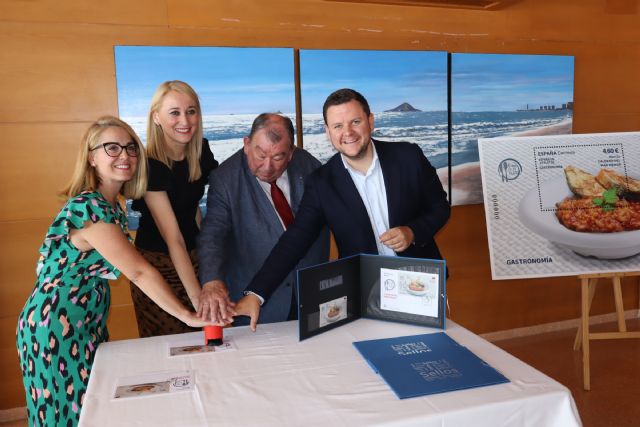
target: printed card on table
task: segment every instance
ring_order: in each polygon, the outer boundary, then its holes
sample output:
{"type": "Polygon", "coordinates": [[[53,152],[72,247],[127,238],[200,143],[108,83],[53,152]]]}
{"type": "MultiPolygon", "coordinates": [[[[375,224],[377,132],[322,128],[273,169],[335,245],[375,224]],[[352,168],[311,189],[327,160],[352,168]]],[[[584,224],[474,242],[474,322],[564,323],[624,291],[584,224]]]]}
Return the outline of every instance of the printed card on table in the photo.
{"type": "Polygon", "coordinates": [[[169,357],[205,354],[219,352],[234,351],[237,349],[231,337],[223,337],[223,344],[216,346],[212,346],[206,345],[201,342],[196,343],[193,339],[190,339],[177,342],[173,341],[168,345],[169,357]]]}
{"type": "Polygon", "coordinates": [[[123,378],[118,380],[113,397],[115,399],[121,399],[153,396],[171,393],[193,391],[195,383],[195,376],[193,371],[179,371],[177,372],[161,372],[145,374],[133,377],[123,378]]]}

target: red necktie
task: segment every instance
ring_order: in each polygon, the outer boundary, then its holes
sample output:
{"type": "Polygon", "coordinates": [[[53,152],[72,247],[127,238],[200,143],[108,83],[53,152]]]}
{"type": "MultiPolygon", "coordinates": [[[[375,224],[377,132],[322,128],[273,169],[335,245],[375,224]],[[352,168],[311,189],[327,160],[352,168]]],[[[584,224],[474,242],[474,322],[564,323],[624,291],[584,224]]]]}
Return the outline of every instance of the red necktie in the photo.
{"type": "Polygon", "coordinates": [[[270,182],[270,190],[272,199],[277,212],[285,226],[285,229],[289,227],[291,223],[295,220],[290,206],[286,199],[282,190],[278,187],[275,182],[270,182]]]}

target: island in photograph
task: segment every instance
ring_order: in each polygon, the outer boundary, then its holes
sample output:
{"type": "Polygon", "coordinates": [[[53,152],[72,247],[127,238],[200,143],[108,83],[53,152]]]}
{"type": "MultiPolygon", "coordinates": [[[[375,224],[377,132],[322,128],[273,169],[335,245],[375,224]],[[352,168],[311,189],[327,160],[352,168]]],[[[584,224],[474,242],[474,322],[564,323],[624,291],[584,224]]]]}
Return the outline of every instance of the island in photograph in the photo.
{"type": "MultiPolygon", "coordinates": [[[[374,138],[389,141],[406,141],[418,144],[435,168],[447,169],[448,138],[447,99],[447,53],[438,51],[373,51],[351,50],[300,50],[300,70],[303,122],[303,146],[323,162],[329,159],[335,152],[325,135],[322,107],[327,95],[340,88],[351,88],[361,93],[368,101],[375,120],[374,138]]],[[[443,185],[446,191],[449,183],[444,180],[443,185]]]]}
{"type": "Polygon", "coordinates": [[[302,50],[300,54],[304,147],[324,162],[335,152],[326,139],[321,111],[323,102],[328,93],[341,87],[349,87],[358,90],[367,98],[375,118],[374,138],[392,141],[406,141],[418,144],[431,163],[437,170],[444,188],[449,191],[449,154],[452,160],[452,188],[450,198],[454,205],[482,203],[482,194],[477,143],[478,138],[571,133],[573,105],[573,57],[537,55],[452,54],[452,140],[450,146],[448,137],[447,90],[447,52],[421,51],[362,51],[302,50]]]}

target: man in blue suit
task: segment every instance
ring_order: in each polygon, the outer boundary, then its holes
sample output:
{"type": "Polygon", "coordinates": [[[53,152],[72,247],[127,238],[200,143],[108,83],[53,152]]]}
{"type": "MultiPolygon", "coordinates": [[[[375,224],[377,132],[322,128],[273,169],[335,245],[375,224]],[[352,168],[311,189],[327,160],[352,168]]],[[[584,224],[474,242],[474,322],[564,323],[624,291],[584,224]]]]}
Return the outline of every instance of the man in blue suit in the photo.
{"type": "MultiPolygon", "coordinates": [[[[244,147],[224,162],[210,174],[207,201],[207,209],[197,241],[200,281],[203,287],[200,299],[200,314],[215,321],[232,320],[233,303],[242,297],[243,291],[283,233],[287,224],[297,212],[304,189],[304,179],[321,163],[307,152],[294,146],[294,129],[290,119],[277,114],[263,113],[254,120],[249,136],[244,138],[244,147]],[[278,197],[288,211],[283,220],[277,209],[278,197]]],[[[299,259],[298,267],[311,266],[328,260],[329,250],[328,229],[316,235],[288,272],[274,285],[269,302],[264,304],[260,316],[260,322],[286,321],[298,311],[292,309],[294,294],[295,272],[291,273],[299,259]]],[[[247,323],[246,318],[237,318],[235,324],[247,323]]]]}
{"type": "Polygon", "coordinates": [[[450,214],[450,206],[436,172],[417,145],[403,142],[387,142],[372,140],[371,135],[374,128],[374,117],[365,98],[353,89],[340,89],[329,96],[325,102],[323,112],[327,136],[338,153],[308,177],[303,198],[293,225],[287,229],[245,291],[245,295],[236,306],[237,314],[249,316],[254,331],[263,302],[268,301],[280,281],[296,264],[300,257],[313,242],[322,228],[327,224],[333,233],[340,257],[363,253],[435,259],[442,258],[434,239],[435,234],[446,224],[450,214]]]}

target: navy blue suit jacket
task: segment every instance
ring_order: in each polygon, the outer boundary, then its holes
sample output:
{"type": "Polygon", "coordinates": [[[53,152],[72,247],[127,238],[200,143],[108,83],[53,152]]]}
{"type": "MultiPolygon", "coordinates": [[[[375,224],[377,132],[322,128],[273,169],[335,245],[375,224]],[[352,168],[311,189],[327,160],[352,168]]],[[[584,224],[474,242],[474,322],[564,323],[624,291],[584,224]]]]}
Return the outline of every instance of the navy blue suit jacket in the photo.
{"type": "MultiPolygon", "coordinates": [[[[340,258],[361,253],[377,254],[376,239],[364,204],[352,180],[341,159],[337,153],[325,164],[312,173],[306,180],[304,194],[294,222],[281,237],[246,289],[267,299],[282,280],[295,266],[300,257],[313,243],[324,226],[328,225],[335,238],[340,258]]],[[[398,256],[434,259],[443,259],[433,237],[446,223],[450,214],[450,208],[444,191],[434,168],[427,160],[419,146],[404,142],[386,142],[373,140],[383,173],[386,191],[390,227],[409,226],[414,234],[414,243],[398,256]]]]}

